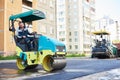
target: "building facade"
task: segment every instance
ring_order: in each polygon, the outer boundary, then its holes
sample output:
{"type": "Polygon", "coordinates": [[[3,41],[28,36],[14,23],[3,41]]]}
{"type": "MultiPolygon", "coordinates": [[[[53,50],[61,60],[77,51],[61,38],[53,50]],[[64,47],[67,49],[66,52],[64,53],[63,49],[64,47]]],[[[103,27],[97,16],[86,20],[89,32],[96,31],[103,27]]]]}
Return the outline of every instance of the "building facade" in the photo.
{"type": "MultiPolygon", "coordinates": [[[[114,25],[116,32],[115,31],[116,36],[114,37],[117,37],[111,40],[120,40],[120,22],[119,21],[115,21],[114,25]]],[[[111,35],[114,36],[114,34],[111,35]]],[[[111,27],[112,29],[112,26],[111,27]]],[[[111,31],[112,31],[112,30],[111,29],[111,31]]]]}
{"type": "Polygon", "coordinates": [[[96,21],[96,25],[97,27],[96,26],[95,30],[100,29],[101,30],[105,30],[109,32],[110,34],[110,38],[111,42],[114,41],[119,41],[120,39],[120,25],[119,21],[116,21],[111,18],[108,16],[104,16],[96,21]]]}
{"type": "MultiPolygon", "coordinates": [[[[95,0],[67,0],[66,3],[65,7],[66,7],[66,26],[67,28],[64,27],[65,30],[63,31],[66,31],[64,37],[66,41],[67,51],[71,53],[89,53],[91,49],[91,47],[90,47],[92,43],[90,42],[92,41],[91,32],[94,28],[95,26],[94,27],[95,15],[95,0]]],[[[62,30],[61,28],[58,33],[60,33],[60,30],[62,30]]],[[[59,28],[60,26],[58,25],[57,27],[59,28]]],[[[65,12],[63,9],[64,13],[65,13],[65,12]]],[[[65,25],[65,22],[63,22],[64,23],[65,25]]],[[[63,4],[62,2],[61,4],[63,4]]],[[[57,24],[59,24],[58,22],[57,24]]]]}
{"type": "MultiPolygon", "coordinates": [[[[56,37],[55,32],[56,34],[55,24],[56,26],[55,21],[55,0],[0,0],[0,23],[1,21],[0,26],[0,53],[4,53],[8,55],[8,54],[16,52],[15,51],[15,45],[14,40],[12,34],[9,30],[9,17],[12,15],[17,14],[33,9],[37,9],[44,12],[46,15],[46,19],[31,23],[33,27],[33,30],[37,31],[38,33],[53,37],[55,38],[56,37]]],[[[17,24],[16,22],[15,24],[17,24]]]]}
{"type": "Polygon", "coordinates": [[[56,38],[56,0],[36,0],[36,4],[33,5],[37,8],[36,9],[40,10],[44,12],[46,16],[46,19],[44,20],[37,21],[39,22],[36,24],[38,32],[38,33],[46,35],[51,37],[56,38]]]}
{"type": "Polygon", "coordinates": [[[96,20],[96,25],[95,30],[99,29],[103,30],[105,30],[103,29],[108,30],[111,25],[114,24],[115,24],[113,19],[108,16],[103,16],[103,17],[96,20]]]}
{"type": "Polygon", "coordinates": [[[57,39],[63,42],[67,45],[67,41],[68,43],[67,38],[67,15],[66,17],[67,13],[66,15],[67,11],[66,4],[66,0],[57,0],[56,5],[56,11],[57,17],[56,15],[57,19],[57,39]]]}
{"type": "Polygon", "coordinates": [[[13,40],[12,34],[13,33],[9,32],[9,18],[12,14],[16,14],[21,12],[22,10],[21,6],[22,8],[21,4],[22,6],[22,1],[16,0],[12,1],[14,0],[0,0],[0,20],[1,24],[0,22],[0,28],[1,32],[0,33],[0,39],[1,37],[0,41],[0,45],[1,43],[0,48],[0,52],[2,53],[6,53],[6,55],[9,51],[10,52],[14,51],[15,48],[15,44],[13,40]],[[15,4],[18,3],[20,4],[15,4]]]}

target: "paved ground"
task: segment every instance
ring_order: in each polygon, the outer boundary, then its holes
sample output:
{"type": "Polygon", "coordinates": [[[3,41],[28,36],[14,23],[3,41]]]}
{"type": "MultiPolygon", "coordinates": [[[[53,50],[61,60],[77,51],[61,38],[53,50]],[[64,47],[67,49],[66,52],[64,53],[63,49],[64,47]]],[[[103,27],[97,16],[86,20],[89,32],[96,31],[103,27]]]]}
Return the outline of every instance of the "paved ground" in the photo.
{"type": "MultiPolygon", "coordinates": [[[[41,66],[38,66],[38,68],[34,70],[26,71],[22,71],[17,69],[15,62],[16,61],[12,61],[11,63],[8,62],[0,63],[0,78],[4,80],[32,80],[49,80],[47,79],[52,80],[65,80],[76,79],[80,80],[79,79],[92,74],[94,75],[94,74],[99,72],[108,71],[113,69],[120,68],[120,60],[112,59],[87,59],[73,58],[75,59],[69,58],[71,59],[67,59],[67,65],[65,69],[63,70],[50,73],[48,73],[44,71],[43,70],[41,66]]],[[[94,80],[89,78],[88,80],[92,80],[94,80]]],[[[82,80],[86,80],[88,79],[80,79],[82,80]]],[[[102,77],[101,75],[100,77],[102,77]]],[[[103,80],[105,80],[104,78],[103,80]]]]}
{"type": "Polygon", "coordinates": [[[102,72],[89,75],[81,77],[74,79],[71,80],[120,80],[120,68],[117,69],[114,69],[107,71],[102,72]]]}

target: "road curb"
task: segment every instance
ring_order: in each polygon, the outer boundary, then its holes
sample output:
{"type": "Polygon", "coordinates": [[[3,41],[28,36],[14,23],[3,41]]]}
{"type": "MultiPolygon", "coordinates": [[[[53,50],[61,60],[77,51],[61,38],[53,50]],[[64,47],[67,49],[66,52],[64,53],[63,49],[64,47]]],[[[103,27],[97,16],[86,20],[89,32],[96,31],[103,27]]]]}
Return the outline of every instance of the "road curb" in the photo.
{"type": "Polygon", "coordinates": [[[90,59],[90,57],[66,57],[66,59],[90,59]]]}
{"type": "MultiPolygon", "coordinates": [[[[16,62],[16,60],[0,60],[0,63],[11,63],[16,62]]],[[[84,57],[71,57],[69,58],[65,58],[68,59],[88,59],[84,57]]]]}
{"type": "Polygon", "coordinates": [[[15,60],[0,60],[0,63],[15,63],[17,61],[15,60]]]}
{"type": "MultiPolygon", "coordinates": [[[[16,62],[16,60],[0,60],[0,63],[12,63],[16,62]]],[[[70,58],[65,58],[68,59],[89,59],[91,57],[68,57],[70,58]]]]}

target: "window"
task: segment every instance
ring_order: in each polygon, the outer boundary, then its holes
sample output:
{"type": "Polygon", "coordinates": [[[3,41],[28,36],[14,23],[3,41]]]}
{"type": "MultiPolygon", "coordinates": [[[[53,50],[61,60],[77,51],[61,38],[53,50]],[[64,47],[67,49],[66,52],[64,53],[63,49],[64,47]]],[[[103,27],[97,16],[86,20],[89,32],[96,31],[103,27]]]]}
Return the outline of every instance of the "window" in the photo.
{"type": "Polygon", "coordinates": [[[89,0],[85,0],[88,2],[89,2],[89,0]]]}
{"type": "Polygon", "coordinates": [[[71,32],[69,32],[69,36],[71,36],[71,32]]]}
{"type": "Polygon", "coordinates": [[[95,12],[95,9],[91,7],[90,10],[94,12],[95,12]]]}
{"type": "Polygon", "coordinates": [[[90,47],[90,45],[88,44],[84,44],[83,47],[87,49],[91,48],[90,47]]]}
{"type": "Polygon", "coordinates": [[[72,39],[70,37],[69,42],[72,42],[72,39]]]}
{"type": "Polygon", "coordinates": [[[65,35],[65,31],[60,31],[59,34],[61,36],[65,35]]]}
{"type": "Polygon", "coordinates": [[[74,36],[78,36],[78,32],[76,30],[74,33],[74,36]]]}
{"type": "Polygon", "coordinates": [[[65,38],[60,38],[59,40],[61,41],[65,41],[65,38]]]}
{"type": "Polygon", "coordinates": [[[78,29],[78,26],[76,25],[74,25],[74,29],[78,29]]]}
{"type": "Polygon", "coordinates": [[[62,34],[61,30],[59,33],[60,37],[62,34]]]}
{"type": "Polygon", "coordinates": [[[65,35],[65,31],[63,31],[63,35],[65,35]]]}
{"type": "Polygon", "coordinates": [[[77,5],[72,6],[74,7],[75,10],[77,7],[77,5]]]}
{"type": "Polygon", "coordinates": [[[78,40],[79,39],[75,38],[75,42],[78,42],[78,40]]]}
{"type": "Polygon", "coordinates": [[[78,49],[78,45],[75,45],[75,49],[78,49]]]}
{"type": "Polygon", "coordinates": [[[63,22],[64,20],[64,18],[59,18],[59,22],[63,22]]]}
{"type": "Polygon", "coordinates": [[[72,49],[72,47],[73,46],[69,45],[69,49],[72,49]]]}
{"type": "Polygon", "coordinates": [[[53,1],[50,0],[50,7],[53,7],[53,1]]]}
{"type": "Polygon", "coordinates": [[[62,10],[60,13],[59,11],[59,16],[62,16],[64,12],[62,10]]]}
{"type": "Polygon", "coordinates": [[[61,25],[59,25],[59,28],[62,29],[64,27],[61,25]]]}

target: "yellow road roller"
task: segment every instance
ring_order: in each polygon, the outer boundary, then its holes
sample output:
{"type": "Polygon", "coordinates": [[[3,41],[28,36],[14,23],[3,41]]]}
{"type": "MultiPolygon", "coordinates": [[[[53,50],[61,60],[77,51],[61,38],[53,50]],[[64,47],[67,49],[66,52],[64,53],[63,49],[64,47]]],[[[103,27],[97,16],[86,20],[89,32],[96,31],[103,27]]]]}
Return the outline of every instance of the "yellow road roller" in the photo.
{"type": "Polygon", "coordinates": [[[33,35],[33,39],[31,43],[33,46],[33,48],[31,49],[27,48],[30,46],[27,46],[23,38],[23,40],[18,40],[18,37],[16,35],[15,22],[17,22],[19,18],[20,19],[21,19],[23,23],[31,22],[33,21],[45,19],[45,15],[42,11],[36,10],[31,10],[23,13],[22,13],[10,16],[9,19],[9,29],[12,33],[14,38],[14,40],[16,44],[17,61],[16,62],[18,69],[24,70],[28,69],[32,69],[36,68],[40,63],[42,65],[44,70],[50,72],[54,70],[59,70],[63,69],[66,65],[66,61],[65,57],[66,53],[66,49],[65,44],[64,44],[61,42],[53,38],[46,36],[45,36],[41,34],[37,34],[37,33],[33,35]]]}

